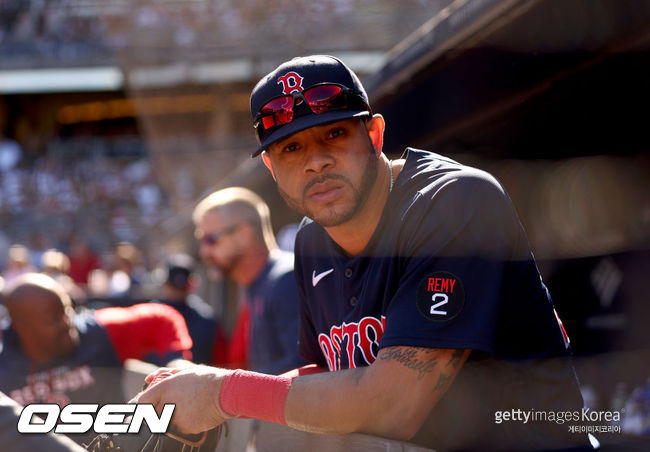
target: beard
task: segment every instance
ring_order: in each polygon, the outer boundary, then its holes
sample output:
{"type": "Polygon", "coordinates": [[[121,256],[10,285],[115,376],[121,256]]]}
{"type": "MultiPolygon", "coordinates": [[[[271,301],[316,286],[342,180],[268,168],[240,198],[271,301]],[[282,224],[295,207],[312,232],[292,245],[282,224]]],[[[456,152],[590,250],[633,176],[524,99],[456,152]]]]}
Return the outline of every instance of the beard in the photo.
{"type": "Polygon", "coordinates": [[[220,260],[218,261],[211,256],[202,257],[204,262],[213,272],[216,272],[219,279],[231,279],[232,274],[235,269],[238,265],[241,258],[241,254],[237,254],[226,261],[224,260],[220,260]]]}
{"type": "Polygon", "coordinates": [[[368,200],[372,187],[376,180],[378,173],[379,164],[372,145],[369,140],[369,149],[368,156],[360,184],[357,188],[346,176],[338,174],[327,174],[312,180],[305,186],[302,192],[302,197],[300,200],[293,198],[285,192],[277,185],[279,192],[289,207],[295,210],[324,227],[331,227],[338,226],[350,220],[358,213],[368,200]],[[353,195],[353,202],[351,206],[332,207],[321,209],[321,212],[314,212],[307,207],[306,199],[308,190],[315,184],[328,180],[328,179],[340,181],[347,185],[352,189],[353,195]]]}

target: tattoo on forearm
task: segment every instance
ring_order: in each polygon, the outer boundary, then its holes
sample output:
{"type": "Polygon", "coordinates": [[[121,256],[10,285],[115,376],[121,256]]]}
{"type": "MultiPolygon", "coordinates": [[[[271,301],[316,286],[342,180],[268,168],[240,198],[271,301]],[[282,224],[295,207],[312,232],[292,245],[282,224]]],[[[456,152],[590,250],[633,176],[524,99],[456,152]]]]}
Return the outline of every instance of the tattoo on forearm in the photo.
{"type": "Polygon", "coordinates": [[[456,349],[450,359],[446,366],[447,367],[452,366],[450,367],[456,368],[459,366],[462,359],[464,355],[464,350],[460,349],[456,349]]]}
{"type": "Polygon", "coordinates": [[[379,359],[384,360],[393,360],[402,364],[406,367],[415,371],[418,372],[418,379],[421,380],[427,374],[432,372],[438,361],[436,357],[432,357],[428,359],[422,359],[419,355],[420,350],[411,348],[407,349],[394,347],[396,348],[387,348],[379,355],[379,359]]]}
{"type": "Polygon", "coordinates": [[[449,376],[443,373],[441,373],[436,384],[434,388],[434,391],[442,390],[446,387],[450,380],[449,376]]]}

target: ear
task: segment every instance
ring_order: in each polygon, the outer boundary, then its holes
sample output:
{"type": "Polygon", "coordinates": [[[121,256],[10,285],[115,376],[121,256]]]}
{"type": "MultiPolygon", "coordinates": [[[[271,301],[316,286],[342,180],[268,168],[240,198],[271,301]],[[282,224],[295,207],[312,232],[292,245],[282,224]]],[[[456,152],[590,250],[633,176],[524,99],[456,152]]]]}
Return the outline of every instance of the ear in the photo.
{"type": "Polygon", "coordinates": [[[372,144],[375,150],[376,155],[379,156],[383,149],[385,125],[384,117],[379,114],[374,114],[372,118],[367,121],[367,128],[369,137],[372,144]]]}
{"type": "Polygon", "coordinates": [[[238,223],[236,230],[236,234],[233,234],[233,240],[237,241],[239,245],[241,250],[253,250],[252,245],[259,242],[258,234],[255,228],[247,221],[242,221],[238,223]]]}
{"type": "Polygon", "coordinates": [[[277,182],[274,172],[270,158],[269,154],[265,151],[263,151],[261,155],[264,163],[270,172],[275,182],[276,180],[277,182]]]}

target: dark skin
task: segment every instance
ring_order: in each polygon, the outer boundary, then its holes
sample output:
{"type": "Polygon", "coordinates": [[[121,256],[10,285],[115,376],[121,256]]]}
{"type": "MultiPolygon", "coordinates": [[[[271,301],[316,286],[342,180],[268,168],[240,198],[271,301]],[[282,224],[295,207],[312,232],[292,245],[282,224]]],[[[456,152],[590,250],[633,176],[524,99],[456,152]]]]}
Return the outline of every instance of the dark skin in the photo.
{"type": "MultiPolygon", "coordinates": [[[[12,327],[18,336],[20,341],[21,350],[33,363],[44,364],[68,356],[74,352],[79,342],[79,333],[73,322],[74,312],[70,299],[63,291],[63,287],[54,287],[57,283],[44,275],[30,274],[25,281],[12,289],[5,300],[12,322],[12,327]]],[[[167,363],[168,366],[185,367],[194,363],[180,359],[176,359],[167,363]]]]}
{"type": "MultiPolygon", "coordinates": [[[[350,256],[356,255],[364,249],[379,221],[389,192],[391,164],[396,178],[403,165],[403,161],[390,162],[382,153],[384,124],[382,116],[376,115],[367,121],[352,119],[306,129],[273,144],[263,155],[265,163],[278,183],[278,188],[289,205],[310,216],[323,225],[332,239],[350,256]],[[376,173],[369,182],[366,176],[376,165],[376,173]],[[369,152],[376,161],[369,163],[369,152]]],[[[404,346],[382,348],[370,366],[299,377],[294,380],[289,390],[285,405],[285,416],[288,426],[310,432],[338,434],[361,432],[397,439],[411,439],[419,429],[432,409],[451,384],[469,355],[471,350],[439,349],[404,346]]],[[[194,433],[210,429],[231,417],[220,408],[219,394],[223,380],[231,370],[204,367],[180,371],[138,396],[137,403],[152,403],[161,410],[164,403],[177,403],[173,423],[181,432],[194,433]],[[186,388],[192,388],[192,394],[188,397],[186,388]]]]}
{"type": "Polygon", "coordinates": [[[63,299],[55,292],[33,285],[24,285],[15,289],[6,299],[6,303],[12,322],[12,327],[19,337],[23,353],[33,361],[39,363],[49,362],[57,358],[66,356],[74,351],[79,339],[78,333],[72,322],[73,311],[69,299],[63,299]]]}

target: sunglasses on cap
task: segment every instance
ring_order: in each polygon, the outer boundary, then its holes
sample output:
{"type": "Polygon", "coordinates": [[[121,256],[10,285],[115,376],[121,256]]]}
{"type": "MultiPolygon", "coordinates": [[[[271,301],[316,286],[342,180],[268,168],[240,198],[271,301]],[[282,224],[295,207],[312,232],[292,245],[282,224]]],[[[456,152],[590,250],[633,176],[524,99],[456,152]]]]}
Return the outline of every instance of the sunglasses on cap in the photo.
{"type": "Polygon", "coordinates": [[[370,107],[358,93],[340,84],[322,83],[301,91],[275,97],[262,106],[256,116],[253,124],[260,142],[278,127],[289,123],[296,117],[295,107],[305,103],[314,114],[320,114],[332,111],[349,109],[372,112],[370,107]]]}

